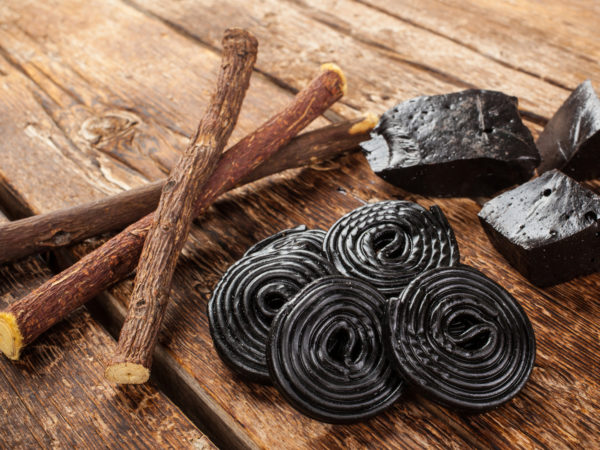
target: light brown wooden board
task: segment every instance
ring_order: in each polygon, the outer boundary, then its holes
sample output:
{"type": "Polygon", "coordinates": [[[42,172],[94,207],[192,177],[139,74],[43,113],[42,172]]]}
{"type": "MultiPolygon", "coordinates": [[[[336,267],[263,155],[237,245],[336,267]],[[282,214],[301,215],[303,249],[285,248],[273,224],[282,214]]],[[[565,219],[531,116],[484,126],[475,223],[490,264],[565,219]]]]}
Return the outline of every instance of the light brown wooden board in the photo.
{"type": "Polygon", "coordinates": [[[479,53],[487,59],[529,74],[556,85],[572,89],[588,77],[595,83],[600,82],[600,37],[598,31],[598,16],[600,12],[600,4],[592,0],[563,1],[559,0],[546,0],[542,2],[534,0],[504,1],[488,0],[447,1],[441,0],[415,0],[397,1],[375,0],[357,0],[395,18],[457,43],[479,53]]]}
{"type": "Polygon", "coordinates": [[[419,95],[444,93],[474,87],[499,90],[518,96],[524,109],[549,118],[567,94],[565,90],[523,72],[498,63],[462,45],[350,0],[311,0],[244,2],[225,0],[216,9],[210,0],[184,0],[171,4],[155,0],[144,1],[128,0],[137,8],[160,18],[176,29],[184,30],[191,37],[212,46],[218,46],[221,29],[230,23],[250,29],[260,39],[262,52],[256,66],[296,89],[309,79],[311,63],[316,64],[332,59],[345,69],[350,88],[347,97],[342,101],[360,110],[371,110],[379,114],[399,102],[419,95]]]}
{"type": "MultiPolygon", "coordinates": [[[[209,293],[226,268],[252,243],[280,229],[301,223],[326,228],[339,216],[364,202],[392,198],[414,199],[427,206],[434,201],[395,190],[372,175],[359,155],[328,166],[329,171],[305,170],[270,178],[226,196],[195,226],[176,273],[172,304],[167,313],[155,370],[195,395],[187,400],[187,408],[205,408],[201,418],[224,434],[223,441],[252,446],[376,446],[484,446],[513,444],[554,446],[595,443],[599,434],[598,360],[588,356],[599,353],[597,324],[600,311],[596,300],[600,278],[595,275],[543,291],[531,287],[492,249],[476,220],[477,204],[469,199],[438,200],[457,232],[464,260],[501,282],[520,299],[533,321],[540,348],[532,379],[518,398],[496,411],[480,416],[461,417],[413,396],[379,418],[360,425],[341,427],[319,424],[295,413],[274,390],[240,382],[218,360],[211,345],[204,312],[209,293]]],[[[127,104],[144,114],[145,133],[171,136],[173,149],[196,123],[195,109],[207,99],[198,94],[195,102],[190,101],[190,79],[179,75],[188,65],[170,54],[190,55],[196,50],[214,62],[212,67],[199,63],[190,75],[194,81],[215,71],[218,58],[211,50],[225,25],[249,25],[261,40],[258,68],[281,86],[297,89],[314,73],[310,68],[338,54],[349,77],[351,95],[346,103],[356,108],[380,111],[409,96],[462,89],[461,85],[415,64],[400,63],[397,57],[365,41],[375,39],[365,11],[361,26],[349,32],[327,23],[344,16],[332,10],[324,21],[317,5],[290,3],[283,6],[231,2],[212,9],[200,2],[175,4],[166,12],[153,2],[144,2],[144,9],[114,2],[94,3],[98,17],[90,17],[67,1],[41,6],[43,20],[14,3],[4,12],[1,44],[5,54],[38,83],[36,88],[12,67],[0,67],[17,86],[10,98],[0,101],[2,117],[19,117],[17,103],[24,102],[40,123],[49,121],[35,100],[57,84],[79,93],[87,109],[95,105],[94,98],[109,98],[103,108],[127,104]],[[133,33],[144,29],[143,63],[136,59],[133,33]],[[162,70],[149,76],[145,64],[162,70]],[[133,81],[120,77],[127,72],[133,81]],[[55,80],[43,85],[44,77],[55,80]]],[[[122,168],[111,155],[102,171],[83,171],[84,165],[70,154],[57,163],[42,158],[48,141],[32,140],[17,127],[9,130],[11,144],[0,147],[10,158],[0,161],[0,171],[7,196],[24,211],[45,211],[143,181],[141,166],[122,168]],[[39,186],[52,186],[47,174],[66,166],[66,179],[95,189],[83,190],[63,185],[41,196],[39,186]],[[23,169],[17,149],[32,146],[37,166],[23,169]],[[119,182],[114,186],[101,178],[106,172],[119,182]]],[[[462,70],[456,59],[439,57],[433,65],[426,54],[411,46],[404,57],[423,65],[469,79],[472,85],[489,88],[489,73],[497,70],[504,90],[514,94],[524,84],[532,88],[523,93],[532,112],[547,118],[569,92],[524,73],[514,77],[504,65],[495,66],[481,58],[483,72],[462,70]]],[[[254,122],[267,116],[266,110],[285,100],[287,92],[265,82],[255,97],[249,96],[254,122]]],[[[132,284],[126,281],[108,293],[105,308],[118,322],[132,284]]],[[[47,124],[52,139],[67,135],[74,141],[82,118],[68,117],[60,128],[47,124]]],[[[115,149],[125,141],[142,160],[158,162],[139,145],[136,125],[126,139],[117,136],[115,149]]],[[[241,134],[252,129],[251,119],[237,128],[241,134]]],[[[91,149],[76,144],[74,154],[84,154],[91,149]]],[[[448,45],[440,36],[430,35],[436,45],[448,45]]],[[[65,105],[58,104],[52,116],[58,118],[65,105]]],[[[464,59],[477,58],[476,53],[461,51],[464,59]]],[[[391,47],[396,53],[403,40],[395,39],[391,47]]],[[[421,43],[429,36],[418,26],[421,43]]],[[[347,114],[350,108],[339,108],[338,113],[347,114]]],[[[460,51],[450,45],[446,51],[460,51]]]]}
{"type": "MultiPolygon", "coordinates": [[[[101,374],[103,355],[114,346],[114,341],[102,327],[93,320],[88,312],[82,309],[72,314],[70,318],[44,335],[43,339],[33,344],[24,358],[15,364],[4,359],[0,362],[0,402],[2,409],[0,420],[0,447],[7,448],[105,448],[117,444],[125,446],[174,447],[181,445],[198,448],[214,448],[210,441],[151,383],[143,386],[116,388],[104,380],[101,374]]],[[[41,283],[52,274],[40,257],[33,257],[17,263],[0,265],[0,309],[41,283]]],[[[0,221],[6,220],[0,212],[0,221]]]]}

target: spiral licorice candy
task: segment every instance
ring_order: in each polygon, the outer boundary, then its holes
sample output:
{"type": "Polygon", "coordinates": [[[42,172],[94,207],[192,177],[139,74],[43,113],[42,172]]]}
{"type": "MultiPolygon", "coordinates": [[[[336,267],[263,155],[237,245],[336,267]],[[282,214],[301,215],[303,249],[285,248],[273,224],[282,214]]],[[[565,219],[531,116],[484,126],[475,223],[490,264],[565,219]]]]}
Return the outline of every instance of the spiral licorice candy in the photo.
{"type": "Polygon", "coordinates": [[[426,270],[442,266],[453,266],[459,263],[459,251],[453,232],[441,210],[436,205],[428,210],[415,203],[406,201],[384,201],[359,208],[345,215],[334,224],[327,233],[324,244],[324,248],[328,257],[342,274],[356,277],[368,282],[380,291],[386,297],[398,296],[413,278],[426,270]]]}
{"type": "Polygon", "coordinates": [[[211,335],[216,349],[222,360],[237,373],[249,380],[270,383],[266,361],[266,343],[271,322],[278,310],[302,288],[314,280],[336,272],[332,264],[320,255],[304,250],[291,250],[283,253],[273,252],[260,252],[243,258],[230,267],[219,282],[208,304],[208,315],[211,335]]]}
{"type": "Polygon", "coordinates": [[[512,398],[525,384],[532,370],[535,357],[535,338],[529,319],[517,301],[503,288],[475,269],[464,266],[440,268],[423,273],[410,284],[399,298],[390,299],[387,307],[386,336],[396,367],[407,382],[418,388],[428,397],[444,405],[468,412],[480,412],[496,407],[512,398]]]}
{"type": "Polygon", "coordinates": [[[385,298],[369,285],[359,280],[341,276],[331,276],[313,282],[282,308],[273,322],[268,344],[267,357],[270,373],[276,385],[292,406],[310,417],[329,423],[350,423],[368,418],[384,410],[397,400],[402,393],[404,384],[392,368],[382,340],[382,324],[385,302],[385,298]]]}
{"type": "Polygon", "coordinates": [[[308,229],[305,225],[301,225],[291,229],[287,229],[279,232],[258,242],[248,249],[244,255],[245,256],[259,252],[272,251],[305,250],[324,255],[323,247],[323,243],[325,236],[325,231],[316,229],[308,229]]]}

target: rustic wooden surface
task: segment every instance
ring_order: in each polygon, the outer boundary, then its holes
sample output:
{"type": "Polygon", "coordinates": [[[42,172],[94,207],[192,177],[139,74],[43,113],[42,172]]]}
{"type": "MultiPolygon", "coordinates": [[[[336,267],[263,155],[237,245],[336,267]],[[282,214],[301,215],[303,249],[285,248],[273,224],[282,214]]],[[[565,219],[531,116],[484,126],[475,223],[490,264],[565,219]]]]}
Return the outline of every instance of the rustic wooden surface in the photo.
{"type": "MultiPolygon", "coordinates": [[[[544,290],[532,286],[510,267],[488,242],[476,217],[480,205],[472,199],[426,199],[389,186],[370,173],[361,155],[348,156],[331,164],[274,176],[226,194],[204,217],[197,219],[174,276],[171,299],[152,370],[161,389],[217,444],[249,447],[594,447],[600,444],[600,275],[596,274],[544,290]],[[399,403],[386,414],[357,426],[324,425],[296,414],[272,388],[244,383],[233,376],[217,358],[208,333],[205,311],[210,292],[224,271],[252,243],[281,229],[302,223],[312,227],[328,228],[341,215],[367,201],[404,197],[428,205],[439,203],[455,229],[463,258],[502,284],[519,299],[530,316],[538,339],[537,361],[530,381],[521,394],[507,405],[483,415],[458,415],[414,395],[399,403]]],[[[225,27],[245,26],[260,39],[259,59],[233,140],[234,142],[283,106],[290,97],[313,77],[322,62],[338,62],[348,76],[349,93],[327,116],[330,121],[370,111],[380,113],[402,100],[421,94],[447,93],[469,87],[491,88],[518,96],[526,123],[536,134],[577,83],[589,78],[600,89],[600,9],[596,1],[264,0],[259,2],[183,0],[6,1],[0,4],[0,205],[13,218],[75,205],[163,177],[193,131],[196,119],[207,104],[219,60],[219,41],[225,27]]],[[[80,327],[67,321],[41,337],[24,353],[22,363],[0,362],[0,372],[14,371],[25,365],[40,370],[39,347],[57,345],[62,364],[68,369],[85,373],[69,339],[56,341],[55,333],[79,337],[80,327]]],[[[115,337],[131,291],[131,278],[108,291],[90,307],[93,314],[115,337]]],[[[142,412],[124,402],[97,394],[107,408],[131,408],[120,411],[147,424],[160,422],[162,411],[142,412]]],[[[103,346],[111,345],[103,331],[89,316],[82,344],[103,339],[103,346]]],[[[34,406],[13,405],[15,415],[3,415],[0,422],[22,417],[19,423],[35,423],[34,406]]],[[[93,240],[60,255],[63,262],[75,259],[99,243],[93,240]]],[[[68,441],[85,417],[70,429],[59,423],[47,426],[68,441]]],[[[112,389],[90,377],[80,396],[112,389]]],[[[40,390],[38,379],[21,380],[19,388],[26,396],[40,390]]],[[[5,443],[18,438],[0,428],[5,443]]],[[[23,442],[35,442],[35,425],[23,442]]],[[[2,266],[7,277],[18,269],[2,266]]],[[[89,367],[100,363],[90,355],[89,367]]]]}
{"type": "MultiPolygon", "coordinates": [[[[103,365],[101,360],[114,343],[108,333],[82,308],[46,335],[44,339],[33,345],[26,359],[13,364],[0,364],[0,402],[3,406],[0,448],[68,448],[104,448],[113,446],[117,442],[125,446],[154,446],[175,447],[179,445],[200,448],[213,448],[211,442],[152,384],[134,387],[118,388],[105,381],[102,375],[103,365]]],[[[14,264],[0,265],[0,307],[4,307],[48,278],[51,273],[41,257],[33,257],[14,264]]],[[[0,212],[0,222],[6,220],[0,212]]]]}

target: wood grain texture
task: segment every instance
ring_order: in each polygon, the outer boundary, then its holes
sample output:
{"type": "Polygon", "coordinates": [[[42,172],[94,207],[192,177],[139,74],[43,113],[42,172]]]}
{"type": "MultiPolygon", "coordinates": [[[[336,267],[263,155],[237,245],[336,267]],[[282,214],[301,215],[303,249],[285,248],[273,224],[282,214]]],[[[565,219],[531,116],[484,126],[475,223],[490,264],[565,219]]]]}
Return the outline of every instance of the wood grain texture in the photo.
{"type": "MultiPolygon", "coordinates": [[[[262,44],[262,53],[256,66],[297,89],[299,83],[308,76],[309,63],[330,59],[334,55],[335,61],[346,70],[351,90],[343,102],[354,108],[372,110],[379,114],[400,102],[419,95],[439,94],[475,87],[502,91],[520,98],[520,107],[548,119],[559,106],[567,91],[544,80],[494,61],[465,46],[352,0],[266,0],[259,2],[240,2],[233,0],[220,1],[219,8],[213,8],[211,0],[183,0],[172,5],[156,0],[128,0],[136,7],[160,18],[178,30],[183,30],[201,42],[216,46],[220,37],[220,30],[231,22],[254,33],[262,44]],[[296,38],[311,35],[320,37],[309,42],[296,38]]],[[[385,2],[392,10],[403,10],[403,2],[385,2]]],[[[473,18],[473,27],[477,27],[479,22],[473,18]]],[[[587,77],[595,73],[591,67],[587,77]]]]}
{"type": "MultiPolygon", "coordinates": [[[[100,372],[102,353],[114,345],[111,337],[92,319],[87,311],[81,310],[46,335],[44,341],[32,348],[27,357],[17,364],[0,361],[0,401],[3,410],[0,420],[0,446],[8,448],[107,448],[118,442],[123,446],[176,447],[181,445],[198,448],[214,448],[210,441],[152,384],[124,389],[116,389],[103,380],[100,372]]],[[[4,307],[48,278],[52,274],[40,258],[31,258],[12,265],[0,265],[0,307],[4,307]]],[[[0,213],[0,223],[5,220],[0,213]]]]}
{"type": "Polygon", "coordinates": [[[384,0],[356,0],[359,2],[435,35],[442,37],[480,54],[488,60],[533,76],[557,86],[573,89],[585,79],[591,78],[594,83],[600,83],[600,51],[597,23],[600,6],[597,2],[586,0],[565,2],[558,0],[539,2],[535,0],[521,0],[514,2],[487,0],[471,0],[456,2],[440,0],[410,0],[389,2],[384,0]]]}
{"type": "MultiPolygon", "coordinates": [[[[120,230],[153,211],[157,205],[165,180],[160,180],[90,202],[80,204],[75,206],[0,224],[0,248],[4,249],[0,256],[0,263],[11,261],[36,253],[71,245],[88,238],[112,231],[120,230]]],[[[369,138],[369,132],[376,125],[378,118],[373,113],[357,119],[340,122],[301,134],[277,151],[276,155],[260,165],[240,182],[241,185],[287,170],[305,166],[326,163],[344,153],[358,150],[358,144],[369,138]]]]}
{"type": "MultiPolygon", "coordinates": [[[[285,446],[290,448],[353,447],[553,447],[595,447],[600,444],[598,366],[600,307],[600,276],[596,274],[545,290],[536,289],[513,270],[491,246],[477,222],[478,203],[468,199],[428,199],[397,190],[372,175],[360,154],[317,168],[299,170],[268,178],[225,195],[195,224],[174,276],[173,303],[168,307],[153,369],[165,385],[177,386],[170,392],[189,414],[196,414],[224,437],[222,442],[249,447],[285,446]],[[364,203],[392,198],[415,200],[426,206],[439,203],[456,231],[464,261],[475,266],[513,292],[529,314],[538,338],[538,358],[530,381],[516,399],[495,411],[476,416],[459,416],[422,399],[411,396],[380,417],[355,426],[328,426],[306,419],[291,409],[273,389],[249,384],[235,378],[219,360],[212,347],[204,312],[208,296],[224,271],[253,243],[281,229],[302,223],[324,229],[346,212],[364,203]]],[[[223,27],[212,29],[214,23],[243,26],[246,21],[261,40],[263,54],[271,59],[259,59],[257,68],[281,88],[255,104],[270,105],[304,82],[312,63],[330,59],[330,50],[345,54],[342,64],[348,75],[352,107],[380,111],[405,98],[423,93],[439,93],[463,88],[423,67],[397,62],[397,56],[364,43],[375,36],[367,9],[362,9],[361,18],[345,19],[362,25],[338,31],[341,13],[329,10],[328,18],[316,4],[228,2],[222,10],[184,2],[173,3],[170,17],[152,1],[139,5],[92,2],[104,27],[131,37],[120,17],[129,21],[133,30],[145,29],[154,48],[142,43],[142,56],[158,66],[163,57],[162,74],[148,79],[146,69],[134,67],[132,49],[86,19],[85,14],[68,1],[39,6],[44,14],[36,15],[13,3],[3,14],[2,45],[9,55],[34,74],[27,60],[34,60],[61,85],[69,84],[71,73],[63,68],[75,65],[90,83],[82,83],[90,93],[116,92],[116,102],[123,102],[131,88],[138,110],[153,106],[152,115],[189,132],[195,124],[185,118],[189,86],[176,74],[177,61],[169,58],[169,52],[191,54],[194,49],[218,49],[215,43],[223,27]],[[121,79],[101,64],[119,64],[119,73],[130,72],[134,81],[121,79]],[[201,39],[203,28],[210,31],[212,41],[201,39]],[[18,34],[21,29],[27,30],[30,42],[18,34]],[[161,41],[155,37],[155,29],[165,34],[161,41]],[[229,14],[226,5],[235,6],[235,14],[229,14]],[[159,94],[173,95],[171,101],[159,94]],[[296,36],[306,36],[300,44],[296,36]]],[[[538,55],[531,64],[544,64],[561,77],[559,60],[574,54],[581,70],[587,71],[583,56],[589,52],[578,39],[553,49],[542,35],[503,37],[512,30],[518,35],[518,21],[505,19],[506,12],[470,16],[461,27],[471,30],[473,42],[492,42],[498,50],[499,67],[484,54],[478,61],[482,69],[463,70],[460,64],[485,50],[455,50],[465,57],[452,59],[453,48],[442,33],[433,33],[418,24],[408,28],[395,28],[401,19],[382,10],[378,17],[391,31],[394,51],[407,40],[402,58],[467,79],[478,87],[491,87],[487,80],[496,69],[506,92],[522,94],[533,114],[546,119],[566,97],[569,82],[546,83],[536,74],[511,75],[520,69],[511,55],[538,55]],[[410,44],[414,28],[419,30],[424,45],[428,36],[441,46],[434,64],[410,44]],[[487,32],[486,21],[507,22],[504,33],[487,32]],[[395,30],[406,30],[405,40],[393,36],[395,30]],[[531,93],[523,92],[521,84],[531,87],[531,93]],[[520,49],[520,39],[529,44],[520,49]],[[523,81],[526,75],[537,81],[523,81]]],[[[0,160],[0,174],[6,195],[18,209],[45,211],[105,193],[99,172],[85,172],[83,163],[71,157],[26,168],[19,166],[20,157],[14,149],[29,145],[35,161],[42,156],[47,144],[7,128],[12,145],[0,144],[5,159],[0,160]],[[39,186],[53,186],[45,175],[47,170],[61,170],[74,185],[88,186],[88,191],[64,185],[41,196],[39,186]]],[[[117,324],[123,317],[132,284],[131,279],[114,287],[103,297],[104,309],[117,324]]],[[[17,117],[32,90],[22,79],[0,101],[3,117],[17,117]]],[[[437,14],[449,3],[436,2],[413,8],[416,17],[461,24],[460,14],[437,14]]],[[[0,66],[7,76],[0,78],[0,84],[17,79],[13,66],[0,66]]],[[[554,33],[553,26],[541,21],[534,26],[548,34],[554,33]]],[[[531,4],[531,17],[523,20],[533,22],[543,4],[531,4]]],[[[90,250],[86,245],[75,250],[77,257],[90,250]]],[[[599,19],[593,10],[585,20],[599,19]]],[[[150,155],[141,158],[158,164],[150,155]]]]}

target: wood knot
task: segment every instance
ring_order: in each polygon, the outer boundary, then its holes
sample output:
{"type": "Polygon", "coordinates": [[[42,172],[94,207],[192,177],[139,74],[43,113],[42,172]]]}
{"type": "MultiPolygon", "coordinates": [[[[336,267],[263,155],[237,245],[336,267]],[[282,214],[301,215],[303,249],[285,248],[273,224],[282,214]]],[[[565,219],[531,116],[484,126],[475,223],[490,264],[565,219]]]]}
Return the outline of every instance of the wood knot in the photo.
{"type": "Polygon", "coordinates": [[[52,245],[57,246],[64,246],[71,242],[72,238],[71,233],[64,231],[60,230],[55,233],[52,237],[50,241],[52,245]]]}
{"type": "Polygon", "coordinates": [[[83,138],[91,144],[97,146],[115,139],[121,139],[134,133],[134,127],[141,122],[140,118],[131,112],[118,110],[120,111],[109,111],[102,115],[89,118],[83,122],[80,129],[80,133],[83,138]]]}

